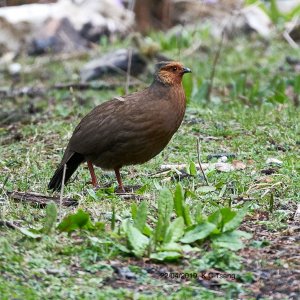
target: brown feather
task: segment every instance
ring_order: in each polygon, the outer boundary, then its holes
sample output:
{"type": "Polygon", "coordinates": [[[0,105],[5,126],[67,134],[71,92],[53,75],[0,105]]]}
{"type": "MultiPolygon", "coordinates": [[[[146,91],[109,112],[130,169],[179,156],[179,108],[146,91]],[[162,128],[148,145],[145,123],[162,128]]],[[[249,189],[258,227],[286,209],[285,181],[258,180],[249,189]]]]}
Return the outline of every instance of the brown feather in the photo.
{"type": "MultiPolygon", "coordinates": [[[[179,127],[184,116],[186,104],[184,92],[181,81],[183,75],[187,70],[179,62],[167,62],[160,67],[151,86],[142,91],[138,92],[122,97],[118,97],[102,104],[96,107],[84,117],[75,129],[73,134],[70,140],[59,168],[67,162],[75,152],[83,156],[85,161],[90,161],[95,165],[105,169],[118,169],[125,165],[140,164],[149,160],[155,156],[163,150],[179,127]]],[[[54,189],[53,185],[49,184],[49,188],[54,189]]]]}

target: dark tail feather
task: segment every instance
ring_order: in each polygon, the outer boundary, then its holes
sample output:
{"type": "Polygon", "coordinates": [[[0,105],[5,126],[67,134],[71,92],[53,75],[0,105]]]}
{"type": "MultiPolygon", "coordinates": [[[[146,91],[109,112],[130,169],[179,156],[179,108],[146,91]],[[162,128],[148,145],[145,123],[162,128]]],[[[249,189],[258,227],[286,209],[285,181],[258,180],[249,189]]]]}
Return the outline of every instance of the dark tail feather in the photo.
{"type": "MultiPolygon", "coordinates": [[[[84,156],[80,154],[75,152],[71,156],[66,163],[66,164],[65,185],[78,167],[84,160],[84,156]]],[[[48,189],[50,190],[57,191],[61,189],[63,176],[64,164],[61,164],[55,172],[48,185],[48,189]]]]}

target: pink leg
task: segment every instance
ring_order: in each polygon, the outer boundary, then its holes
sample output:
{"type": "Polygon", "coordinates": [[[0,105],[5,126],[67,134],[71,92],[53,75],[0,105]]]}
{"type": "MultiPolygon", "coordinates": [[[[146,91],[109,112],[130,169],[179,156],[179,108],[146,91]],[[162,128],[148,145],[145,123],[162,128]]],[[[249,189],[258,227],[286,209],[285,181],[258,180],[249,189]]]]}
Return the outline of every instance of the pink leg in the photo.
{"type": "Polygon", "coordinates": [[[117,180],[119,187],[120,190],[122,190],[122,192],[126,192],[125,191],[122,181],[120,173],[120,169],[118,168],[116,168],[114,169],[117,180]]]}
{"type": "Polygon", "coordinates": [[[95,187],[99,186],[98,185],[97,178],[96,178],[94,170],[93,165],[90,161],[87,161],[88,167],[91,175],[92,181],[92,185],[95,187]]]}

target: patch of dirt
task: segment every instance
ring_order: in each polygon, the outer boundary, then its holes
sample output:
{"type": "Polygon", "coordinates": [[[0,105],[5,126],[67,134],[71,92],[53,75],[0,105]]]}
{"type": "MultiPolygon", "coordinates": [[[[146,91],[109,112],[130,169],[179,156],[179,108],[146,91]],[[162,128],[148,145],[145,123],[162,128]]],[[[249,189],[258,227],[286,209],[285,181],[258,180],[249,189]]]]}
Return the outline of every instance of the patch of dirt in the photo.
{"type": "Polygon", "coordinates": [[[269,299],[300,299],[300,256],[299,252],[300,244],[300,224],[292,220],[287,221],[287,229],[280,231],[273,232],[264,228],[264,226],[255,223],[253,219],[264,220],[267,216],[257,213],[252,220],[243,225],[243,229],[253,234],[253,240],[260,241],[269,241],[266,246],[259,248],[252,247],[243,249],[240,253],[244,261],[245,270],[253,273],[255,280],[250,284],[246,284],[251,296],[259,299],[263,297],[269,299]]]}
{"type": "MultiPolygon", "coordinates": [[[[60,201],[60,197],[53,197],[31,192],[32,193],[24,192],[20,192],[16,191],[14,192],[7,192],[7,193],[11,199],[17,202],[25,202],[38,207],[42,208],[46,207],[46,205],[52,201],[59,205],[60,201]]],[[[63,198],[62,201],[62,205],[67,207],[72,206],[76,206],[78,205],[78,201],[72,198],[63,198]]]]}
{"type": "MultiPolygon", "coordinates": [[[[221,288],[222,284],[222,279],[232,282],[241,283],[247,294],[240,295],[240,299],[248,299],[249,297],[257,299],[300,299],[300,256],[299,252],[300,240],[300,226],[295,221],[291,220],[287,221],[287,228],[281,231],[273,231],[265,229],[264,225],[254,223],[257,221],[264,221],[269,219],[269,214],[258,211],[252,217],[247,219],[241,227],[241,230],[245,230],[253,234],[253,240],[262,242],[266,241],[265,246],[262,244],[259,249],[252,246],[244,248],[239,254],[243,260],[244,268],[243,273],[252,272],[254,279],[251,283],[244,283],[233,274],[226,273],[219,270],[210,269],[203,272],[193,273],[185,272],[189,265],[187,261],[182,261],[178,264],[155,263],[148,260],[137,260],[133,258],[122,261],[117,260],[109,263],[113,266],[115,271],[112,277],[105,279],[105,285],[109,285],[115,288],[123,287],[138,290],[149,290],[158,289],[157,285],[153,286],[149,283],[140,284],[139,275],[130,271],[127,266],[138,266],[143,270],[147,272],[148,278],[159,281],[163,285],[171,285],[175,287],[188,286],[192,288],[201,286],[214,291],[219,295],[225,295],[221,288]]],[[[170,290],[163,290],[168,294],[170,290]]]]}

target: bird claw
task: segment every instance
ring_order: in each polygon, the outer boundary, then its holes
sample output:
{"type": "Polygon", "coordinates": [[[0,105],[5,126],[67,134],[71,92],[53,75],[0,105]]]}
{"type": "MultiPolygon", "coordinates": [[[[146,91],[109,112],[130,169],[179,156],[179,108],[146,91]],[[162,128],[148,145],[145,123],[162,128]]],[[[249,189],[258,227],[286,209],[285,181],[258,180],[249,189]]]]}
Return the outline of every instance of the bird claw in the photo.
{"type": "Polygon", "coordinates": [[[94,186],[94,190],[97,191],[102,188],[99,186],[101,185],[96,184],[98,185],[94,186]]]}
{"type": "Polygon", "coordinates": [[[130,185],[126,186],[119,186],[115,189],[115,193],[118,194],[133,194],[143,186],[140,185],[130,185]]]}
{"type": "Polygon", "coordinates": [[[115,188],[115,193],[118,194],[122,194],[127,193],[127,192],[123,186],[119,186],[116,190],[115,188]]]}
{"type": "Polygon", "coordinates": [[[96,191],[100,189],[101,188],[100,185],[96,184],[96,185],[91,181],[87,182],[87,184],[89,184],[93,185],[93,187],[95,190],[96,191]]]}

